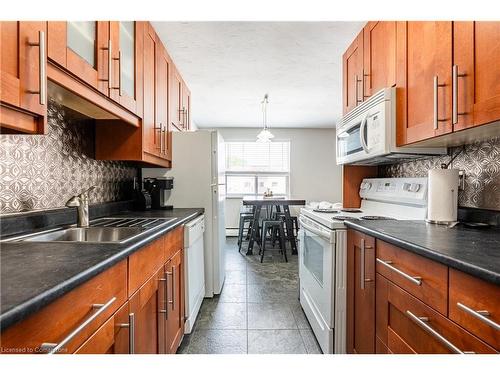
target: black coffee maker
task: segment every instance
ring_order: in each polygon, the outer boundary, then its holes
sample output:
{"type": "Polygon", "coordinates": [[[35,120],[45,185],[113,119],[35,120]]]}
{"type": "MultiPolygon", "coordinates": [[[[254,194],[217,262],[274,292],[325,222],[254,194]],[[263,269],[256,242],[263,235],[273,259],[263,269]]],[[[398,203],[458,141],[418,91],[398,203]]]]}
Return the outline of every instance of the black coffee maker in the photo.
{"type": "Polygon", "coordinates": [[[165,177],[161,178],[144,178],[144,188],[148,191],[151,196],[151,208],[154,209],[172,210],[174,206],[166,204],[171,192],[169,191],[173,189],[173,177],[165,177]]]}

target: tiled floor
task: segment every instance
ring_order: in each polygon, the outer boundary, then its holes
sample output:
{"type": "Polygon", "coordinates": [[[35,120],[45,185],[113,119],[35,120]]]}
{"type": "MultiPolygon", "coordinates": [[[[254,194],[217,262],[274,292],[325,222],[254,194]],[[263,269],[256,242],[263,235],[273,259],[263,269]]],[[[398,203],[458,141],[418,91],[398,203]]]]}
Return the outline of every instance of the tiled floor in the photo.
{"type": "Polygon", "coordinates": [[[298,267],[297,256],[288,256],[289,263],[285,263],[278,251],[268,251],[262,264],[258,255],[248,256],[238,253],[235,237],[226,240],[226,278],[223,290],[220,296],[204,300],[192,334],[185,336],[178,352],[190,354],[215,354],[244,353],[255,354],[284,353],[317,354],[321,351],[298,300],[298,267]]]}

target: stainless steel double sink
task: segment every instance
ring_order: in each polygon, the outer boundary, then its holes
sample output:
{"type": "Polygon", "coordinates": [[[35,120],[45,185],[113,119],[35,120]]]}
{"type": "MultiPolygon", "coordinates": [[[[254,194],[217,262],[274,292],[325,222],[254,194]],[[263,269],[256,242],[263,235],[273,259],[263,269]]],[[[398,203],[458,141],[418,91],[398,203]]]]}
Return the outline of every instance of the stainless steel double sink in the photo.
{"type": "Polygon", "coordinates": [[[56,228],[48,230],[5,239],[1,242],[17,242],[21,241],[36,242],[75,242],[98,243],[124,243],[171,222],[177,218],[112,218],[107,218],[97,219],[91,222],[89,227],[84,228],[73,226],[61,228],[56,228]]]}

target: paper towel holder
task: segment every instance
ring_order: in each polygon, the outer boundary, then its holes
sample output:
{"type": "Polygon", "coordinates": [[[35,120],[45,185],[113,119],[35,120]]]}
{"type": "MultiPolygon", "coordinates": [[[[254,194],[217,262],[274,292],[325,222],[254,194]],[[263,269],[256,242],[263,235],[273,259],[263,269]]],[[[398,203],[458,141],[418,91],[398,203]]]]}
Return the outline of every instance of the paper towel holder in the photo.
{"type": "MultiPolygon", "coordinates": [[[[454,169],[449,170],[452,174],[450,177],[454,175],[452,171],[455,171],[456,180],[448,181],[443,187],[442,183],[436,182],[437,184],[436,188],[440,187],[446,189],[442,192],[450,192],[452,197],[450,202],[446,197],[442,203],[449,202],[452,204],[451,209],[443,207],[438,203],[434,210],[430,207],[436,198],[431,199],[430,193],[431,191],[429,186],[428,208],[427,217],[425,221],[430,224],[447,225],[451,227],[457,224],[457,209],[458,193],[461,189],[460,170],[454,169]],[[444,210],[444,212],[437,213],[435,209],[444,210]],[[433,216],[432,220],[429,216],[433,216]],[[431,215],[431,210],[434,213],[431,215]],[[453,183],[450,186],[449,183],[453,183]]],[[[431,177],[436,175],[433,171],[437,172],[439,169],[429,170],[429,184],[431,184],[431,177]]],[[[454,158],[447,164],[445,163],[441,164],[441,170],[447,170],[449,166],[454,158]]]]}

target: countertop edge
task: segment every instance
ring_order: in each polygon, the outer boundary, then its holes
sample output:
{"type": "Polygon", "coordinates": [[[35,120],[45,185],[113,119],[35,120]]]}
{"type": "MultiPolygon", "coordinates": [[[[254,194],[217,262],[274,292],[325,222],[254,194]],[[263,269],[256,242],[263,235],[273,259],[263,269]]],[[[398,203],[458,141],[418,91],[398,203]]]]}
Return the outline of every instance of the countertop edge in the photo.
{"type": "Polygon", "coordinates": [[[53,301],[71,291],[77,287],[123,260],[146,245],[176,228],[197,217],[204,214],[204,209],[194,209],[195,212],[170,225],[165,226],[149,233],[148,235],[137,242],[135,242],[121,251],[98,263],[91,267],[86,269],[67,280],[16,306],[6,311],[0,315],[0,332],[17,323],[38,311],[53,301]]]}
{"type": "Polygon", "coordinates": [[[370,228],[364,227],[364,226],[352,221],[345,221],[346,226],[372,236],[389,243],[432,260],[479,278],[485,281],[498,285],[500,285],[500,275],[493,272],[469,263],[463,262],[452,257],[443,254],[434,250],[418,245],[370,228]]]}

